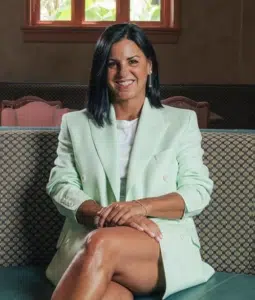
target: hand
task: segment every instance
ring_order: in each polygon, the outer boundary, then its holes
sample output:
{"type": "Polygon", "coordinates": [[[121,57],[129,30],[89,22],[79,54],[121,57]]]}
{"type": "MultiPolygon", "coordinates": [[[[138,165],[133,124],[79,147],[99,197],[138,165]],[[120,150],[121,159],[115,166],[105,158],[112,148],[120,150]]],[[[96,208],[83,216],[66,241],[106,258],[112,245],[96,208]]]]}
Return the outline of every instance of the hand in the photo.
{"type": "Polygon", "coordinates": [[[152,238],[154,238],[158,243],[163,237],[163,236],[157,224],[150,219],[147,218],[147,217],[139,215],[137,215],[128,219],[123,225],[131,227],[143,232],[144,232],[147,234],[152,238]]]}
{"type": "Polygon", "coordinates": [[[146,211],[143,206],[136,202],[137,201],[133,201],[131,202],[120,202],[114,203],[110,205],[107,207],[101,209],[97,214],[99,216],[98,227],[104,227],[106,223],[107,225],[108,226],[120,226],[124,224],[130,217],[138,215],[143,215],[144,217],[146,213],[146,211]]]}

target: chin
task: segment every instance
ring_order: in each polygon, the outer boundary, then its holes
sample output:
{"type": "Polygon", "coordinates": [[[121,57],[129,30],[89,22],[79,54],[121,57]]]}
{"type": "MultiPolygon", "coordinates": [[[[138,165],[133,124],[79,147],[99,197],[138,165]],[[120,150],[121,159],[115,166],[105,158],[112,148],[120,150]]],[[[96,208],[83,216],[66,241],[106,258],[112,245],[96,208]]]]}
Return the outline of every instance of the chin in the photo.
{"type": "Polygon", "coordinates": [[[128,94],[124,95],[126,94],[122,95],[124,94],[121,95],[119,94],[115,96],[116,101],[119,102],[131,100],[135,98],[137,96],[135,95],[128,94]]]}

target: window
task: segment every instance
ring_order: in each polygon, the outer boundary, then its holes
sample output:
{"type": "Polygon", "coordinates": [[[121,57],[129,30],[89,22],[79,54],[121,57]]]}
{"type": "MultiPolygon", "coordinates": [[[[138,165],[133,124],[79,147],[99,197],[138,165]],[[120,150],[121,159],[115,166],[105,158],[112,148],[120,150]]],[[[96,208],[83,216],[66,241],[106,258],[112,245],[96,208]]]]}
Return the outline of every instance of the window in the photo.
{"type": "Polygon", "coordinates": [[[25,41],[32,42],[41,42],[45,41],[50,42],[95,42],[105,27],[111,24],[125,22],[133,22],[144,28],[152,42],[159,43],[167,43],[176,42],[180,29],[180,0],[27,0],[27,9],[26,22],[23,28],[25,41]]]}

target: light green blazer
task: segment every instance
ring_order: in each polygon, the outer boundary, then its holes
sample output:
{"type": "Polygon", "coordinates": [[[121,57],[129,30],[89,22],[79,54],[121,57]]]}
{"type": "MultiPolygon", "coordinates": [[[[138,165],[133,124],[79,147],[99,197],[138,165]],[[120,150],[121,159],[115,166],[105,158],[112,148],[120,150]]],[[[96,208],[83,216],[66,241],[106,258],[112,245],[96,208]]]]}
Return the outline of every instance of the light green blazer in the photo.
{"type": "MultiPolygon", "coordinates": [[[[147,98],[141,113],[129,163],[127,178],[126,201],[148,197],[154,197],[173,192],[179,193],[185,201],[185,214],[181,220],[171,220],[156,218],[152,218],[160,227],[164,237],[160,243],[166,281],[166,290],[163,299],[177,291],[207,281],[215,271],[201,260],[199,239],[192,217],[200,213],[209,203],[213,185],[207,167],[203,164],[201,142],[201,136],[197,123],[196,114],[192,111],[165,106],[161,109],[152,108],[147,98]]],[[[47,277],[55,284],[57,283],[81,245],[89,229],[77,223],[75,215],[78,208],[85,200],[92,199],[97,201],[104,207],[120,199],[120,173],[115,111],[112,105],[110,113],[113,125],[107,125],[103,128],[97,126],[89,116],[86,110],[68,113],[63,116],[59,138],[55,167],[52,169],[47,187],[47,192],[52,198],[60,213],[65,216],[66,220],[57,244],[57,251],[46,271],[47,277]]]]}

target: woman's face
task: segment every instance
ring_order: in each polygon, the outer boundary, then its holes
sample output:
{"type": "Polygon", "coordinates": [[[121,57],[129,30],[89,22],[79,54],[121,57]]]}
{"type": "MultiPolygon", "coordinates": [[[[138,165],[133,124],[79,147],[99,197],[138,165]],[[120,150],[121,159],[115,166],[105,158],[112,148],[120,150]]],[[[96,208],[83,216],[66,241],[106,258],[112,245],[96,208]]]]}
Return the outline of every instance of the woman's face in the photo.
{"type": "Polygon", "coordinates": [[[125,101],[133,99],[145,99],[147,77],[150,73],[151,69],[151,63],[145,56],[140,48],[132,41],[127,39],[124,39],[114,44],[113,45],[110,54],[108,64],[108,86],[110,89],[115,101],[125,101]]]}

